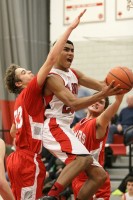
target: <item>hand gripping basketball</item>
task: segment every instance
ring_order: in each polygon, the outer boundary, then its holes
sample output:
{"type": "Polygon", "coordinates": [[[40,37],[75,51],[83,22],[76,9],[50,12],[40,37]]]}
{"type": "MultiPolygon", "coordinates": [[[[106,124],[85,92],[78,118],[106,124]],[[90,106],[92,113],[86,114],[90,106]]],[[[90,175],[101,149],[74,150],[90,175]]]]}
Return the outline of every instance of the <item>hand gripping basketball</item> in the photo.
{"type": "Polygon", "coordinates": [[[106,82],[108,86],[113,80],[115,81],[114,86],[118,85],[119,83],[120,85],[120,89],[122,89],[121,94],[127,93],[128,92],[132,89],[133,85],[133,74],[132,70],[127,67],[123,66],[119,66],[112,68],[109,72],[106,77],[106,82]]]}

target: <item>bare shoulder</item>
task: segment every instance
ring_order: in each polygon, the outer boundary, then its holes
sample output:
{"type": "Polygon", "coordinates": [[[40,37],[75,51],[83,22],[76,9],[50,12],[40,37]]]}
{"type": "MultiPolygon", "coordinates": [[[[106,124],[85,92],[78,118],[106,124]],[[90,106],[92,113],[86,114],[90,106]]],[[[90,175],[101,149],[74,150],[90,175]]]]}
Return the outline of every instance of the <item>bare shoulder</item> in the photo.
{"type": "Polygon", "coordinates": [[[53,93],[55,92],[53,91],[59,90],[59,88],[65,87],[63,79],[58,75],[56,74],[51,74],[51,75],[47,77],[44,88],[44,95],[48,96],[49,95],[53,93]]]}
{"type": "Polygon", "coordinates": [[[62,81],[63,83],[63,80],[60,75],[56,74],[51,74],[47,77],[46,81],[46,85],[48,83],[59,81],[62,81]]]}

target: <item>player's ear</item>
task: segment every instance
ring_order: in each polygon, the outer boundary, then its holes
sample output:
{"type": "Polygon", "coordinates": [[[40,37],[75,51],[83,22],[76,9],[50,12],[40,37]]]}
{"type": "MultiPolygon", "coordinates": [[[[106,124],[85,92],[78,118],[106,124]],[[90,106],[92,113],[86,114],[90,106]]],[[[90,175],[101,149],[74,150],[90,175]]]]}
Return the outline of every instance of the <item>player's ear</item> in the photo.
{"type": "Polygon", "coordinates": [[[21,81],[17,81],[16,83],[15,81],[15,85],[18,87],[21,87],[22,86],[22,82],[21,81]]]}

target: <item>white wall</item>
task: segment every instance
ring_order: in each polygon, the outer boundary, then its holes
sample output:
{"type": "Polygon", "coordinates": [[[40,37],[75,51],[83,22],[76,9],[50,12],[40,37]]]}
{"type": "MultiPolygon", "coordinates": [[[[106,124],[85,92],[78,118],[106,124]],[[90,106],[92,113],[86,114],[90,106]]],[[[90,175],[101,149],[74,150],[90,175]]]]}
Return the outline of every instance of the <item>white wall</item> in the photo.
{"type": "MultiPolygon", "coordinates": [[[[103,80],[106,76],[107,72],[113,67],[118,65],[127,66],[133,70],[133,20],[125,20],[115,21],[115,0],[106,0],[106,22],[80,24],[77,29],[74,30],[69,39],[74,42],[75,50],[75,58],[73,62],[72,66],[80,70],[84,73],[99,80],[103,80]]],[[[51,0],[51,42],[54,42],[66,28],[63,24],[63,0],[51,0]]],[[[127,105],[124,97],[124,101],[121,107],[127,105]]],[[[133,88],[132,91],[127,94],[133,94],[133,88]]],[[[133,13],[133,8],[131,10],[133,13]]],[[[113,100],[113,98],[110,99],[113,100]]]]}
{"type": "MultiPolygon", "coordinates": [[[[88,23],[80,24],[78,28],[73,32],[71,38],[73,41],[78,40],[84,40],[84,37],[107,37],[133,36],[133,19],[127,20],[115,20],[115,1],[117,0],[105,0],[105,4],[106,6],[105,10],[106,20],[105,22],[92,23],[88,23]]],[[[63,24],[63,14],[64,16],[63,8],[63,4],[64,0],[51,0],[51,36],[50,34],[51,40],[52,42],[56,40],[59,36],[65,29],[68,26],[64,25],[63,24]]],[[[132,9],[131,7],[130,12],[133,12],[133,8],[132,9]]],[[[120,0],[123,1],[128,1],[126,0],[120,0]]],[[[89,12],[89,9],[86,11],[89,12]]]]}

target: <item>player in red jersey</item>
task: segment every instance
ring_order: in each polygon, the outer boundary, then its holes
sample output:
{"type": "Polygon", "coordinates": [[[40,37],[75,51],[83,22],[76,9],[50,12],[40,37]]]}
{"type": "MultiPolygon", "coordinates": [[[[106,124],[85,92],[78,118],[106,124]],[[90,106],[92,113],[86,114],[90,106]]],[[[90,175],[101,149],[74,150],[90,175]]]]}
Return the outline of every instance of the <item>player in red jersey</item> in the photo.
{"type": "Polygon", "coordinates": [[[56,61],[58,55],[63,48],[72,30],[76,28],[80,21],[81,16],[85,13],[85,9],[71,24],[57,42],[51,50],[46,60],[35,77],[30,71],[13,64],[7,68],[5,76],[5,81],[8,91],[19,95],[16,99],[14,109],[14,122],[11,128],[11,135],[16,138],[16,151],[9,155],[7,162],[7,169],[9,177],[11,184],[12,190],[16,200],[25,200],[23,199],[36,200],[42,196],[42,189],[45,176],[45,168],[40,155],[42,148],[42,133],[44,118],[44,104],[42,94],[42,89],[44,85],[45,80],[49,72],[56,61]]]}
{"type": "MultiPolygon", "coordinates": [[[[117,111],[122,101],[123,97],[123,95],[117,95],[113,104],[111,104],[108,108],[109,102],[109,101],[107,97],[95,103],[88,107],[88,112],[87,117],[83,119],[78,123],[77,123],[73,129],[76,136],[85,146],[90,152],[93,156],[101,165],[102,166],[104,166],[104,151],[108,130],[108,126],[111,119],[117,111]]],[[[109,200],[110,198],[110,183],[109,174],[108,177],[102,187],[98,190],[93,199],[98,199],[109,200]]],[[[72,186],[75,198],[76,199],[78,193],[82,186],[86,181],[88,178],[86,174],[87,173],[81,173],[72,181],[72,186]]],[[[91,166],[89,170],[93,172],[93,166],[91,166]]]]}

